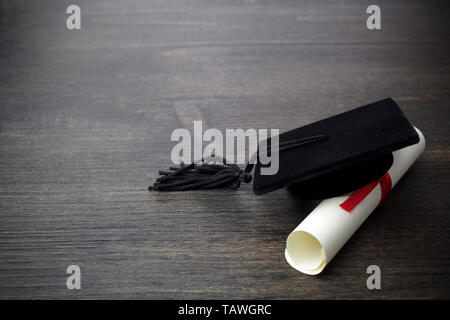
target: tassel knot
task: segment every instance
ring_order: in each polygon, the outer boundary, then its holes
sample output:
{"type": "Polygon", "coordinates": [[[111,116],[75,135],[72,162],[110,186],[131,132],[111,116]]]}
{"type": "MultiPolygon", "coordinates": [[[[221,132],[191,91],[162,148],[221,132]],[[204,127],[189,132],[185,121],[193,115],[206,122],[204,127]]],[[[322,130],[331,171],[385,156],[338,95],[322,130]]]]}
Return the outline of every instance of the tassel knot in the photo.
{"type": "Polygon", "coordinates": [[[243,170],[240,170],[239,175],[239,181],[246,183],[250,183],[252,180],[252,175],[249,173],[243,170]]]}

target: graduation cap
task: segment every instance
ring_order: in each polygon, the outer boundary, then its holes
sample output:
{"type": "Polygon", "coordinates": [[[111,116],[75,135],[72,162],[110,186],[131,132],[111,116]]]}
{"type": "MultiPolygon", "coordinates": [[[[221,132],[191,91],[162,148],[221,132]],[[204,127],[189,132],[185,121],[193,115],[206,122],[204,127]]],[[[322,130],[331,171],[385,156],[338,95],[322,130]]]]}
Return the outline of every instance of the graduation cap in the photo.
{"type": "MultiPolygon", "coordinates": [[[[249,183],[253,180],[253,191],[257,194],[263,194],[286,187],[303,199],[323,199],[344,194],[360,188],[383,176],[393,164],[392,152],[419,142],[419,136],[399,107],[390,97],[313,123],[287,132],[280,134],[278,147],[279,155],[279,171],[272,175],[261,175],[261,169],[265,166],[258,160],[255,165],[249,164],[243,169],[233,164],[212,164],[204,163],[175,166],[166,171],[160,171],[160,176],[149,189],[157,191],[179,191],[225,187],[238,188],[242,182],[249,183]],[[251,173],[254,167],[253,178],[251,173]]],[[[269,152],[271,143],[269,138],[267,144],[269,152]]]]}

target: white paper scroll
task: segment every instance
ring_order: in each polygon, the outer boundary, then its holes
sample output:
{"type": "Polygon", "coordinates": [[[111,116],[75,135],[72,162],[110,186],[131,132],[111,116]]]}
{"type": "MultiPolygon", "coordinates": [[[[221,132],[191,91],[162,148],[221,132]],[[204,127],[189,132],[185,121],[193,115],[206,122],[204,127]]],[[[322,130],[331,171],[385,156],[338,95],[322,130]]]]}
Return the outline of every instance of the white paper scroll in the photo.
{"type": "MultiPolygon", "coordinates": [[[[350,213],[338,206],[347,199],[350,194],[345,195],[324,200],[317,206],[287,238],[285,256],[288,263],[294,268],[301,272],[311,275],[319,274],[331,260],[358,228],[378,205],[381,198],[381,188],[379,183],[350,213]]],[[[420,140],[417,144],[393,152],[394,161],[392,166],[388,172],[392,181],[392,188],[396,184],[424,150],[425,146],[425,139],[422,133],[416,127],[420,140]]]]}

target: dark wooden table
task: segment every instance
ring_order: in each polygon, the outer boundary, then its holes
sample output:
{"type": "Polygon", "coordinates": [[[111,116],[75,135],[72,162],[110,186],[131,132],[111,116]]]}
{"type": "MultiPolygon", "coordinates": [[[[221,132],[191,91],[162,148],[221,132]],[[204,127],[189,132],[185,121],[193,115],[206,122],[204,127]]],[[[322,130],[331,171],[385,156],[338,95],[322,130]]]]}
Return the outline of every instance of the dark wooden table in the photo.
{"type": "Polygon", "coordinates": [[[324,298],[331,299],[364,298],[450,298],[450,201],[449,197],[450,117],[450,9],[442,3],[430,1],[376,1],[382,11],[382,30],[369,31],[366,27],[366,9],[373,1],[208,1],[133,0],[73,1],[81,7],[81,31],[66,30],[66,7],[73,2],[55,0],[32,3],[25,1],[0,1],[0,298],[324,298]],[[203,120],[205,126],[217,128],[278,128],[283,131],[389,96],[395,98],[413,124],[422,130],[427,139],[426,151],[390,194],[386,202],[372,214],[320,276],[306,276],[292,269],[284,260],[285,238],[318,203],[301,201],[284,190],[256,197],[248,184],[237,191],[226,190],[160,194],[147,191],[158,170],[170,166],[171,132],[180,126],[192,130],[194,120],[203,120]],[[66,289],[66,267],[72,264],[80,265],[82,290],[66,289]],[[375,263],[382,269],[382,290],[368,290],[366,268],[375,263]]]}

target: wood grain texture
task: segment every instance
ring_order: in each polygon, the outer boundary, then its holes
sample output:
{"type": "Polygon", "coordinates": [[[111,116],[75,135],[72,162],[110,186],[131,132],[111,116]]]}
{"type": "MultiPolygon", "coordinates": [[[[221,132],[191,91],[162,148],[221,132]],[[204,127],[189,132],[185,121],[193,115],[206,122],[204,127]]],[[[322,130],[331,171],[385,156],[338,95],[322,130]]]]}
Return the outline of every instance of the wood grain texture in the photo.
{"type": "Polygon", "coordinates": [[[0,298],[188,298],[359,299],[450,298],[450,161],[450,46],[449,7],[435,1],[376,1],[382,9],[382,31],[368,31],[365,25],[365,10],[371,1],[287,1],[131,0],[75,1],[82,8],[82,31],[67,31],[65,8],[73,2],[53,0],[31,4],[25,1],[0,1],[0,298]],[[254,197],[249,185],[236,192],[228,190],[161,194],[146,191],[159,170],[170,165],[170,133],[177,127],[192,127],[192,120],[203,120],[209,128],[278,128],[283,131],[389,96],[396,99],[410,120],[425,133],[428,145],[423,155],[393,190],[384,204],[373,213],[319,277],[306,276],[289,267],[283,258],[286,237],[317,203],[300,201],[284,190],[254,197]],[[82,290],[67,290],[65,270],[70,263],[82,267],[82,290]],[[375,263],[382,269],[382,290],[371,291],[366,288],[366,268],[375,263]]]}

